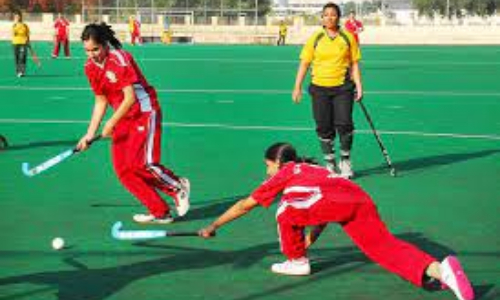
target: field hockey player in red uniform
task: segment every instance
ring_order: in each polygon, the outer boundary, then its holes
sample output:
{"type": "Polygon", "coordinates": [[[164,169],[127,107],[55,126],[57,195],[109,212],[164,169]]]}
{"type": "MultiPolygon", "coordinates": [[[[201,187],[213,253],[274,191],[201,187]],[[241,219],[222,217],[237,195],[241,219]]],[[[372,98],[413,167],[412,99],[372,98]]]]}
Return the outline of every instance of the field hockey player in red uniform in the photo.
{"type": "Polygon", "coordinates": [[[303,158],[299,158],[292,145],[285,143],[277,143],[268,148],[265,154],[265,162],[269,178],[265,181],[247,198],[240,200],[206,228],[200,230],[199,234],[206,238],[212,237],[219,228],[229,222],[244,215],[259,205],[269,207],[278,195],[282,194],[276,215],[279,233],[278,235],[282,253],[288,258],[285,262],[273,264],[271,268],[272,272],[287,275],[310,275],[311,269],[306,250],[317,238],[328,223],[338,223],[347,234],[366,256],[387,270],[398,275],[417,286],[423,286],[429,279],[439,280],[445,287],[449,287],[460,300],[471,300],[475,297],[472,287],[457,258],[449,255],[441,262],[411,244],[397,238],[390,233],[378,214],[376,206],[370,196],[355,183],[330,172],[327,168],[318,166],[303,158]],[[310,226],[314,228],[305,236],[305,228],[310,226]]]}
{"type": "Polygon", "coordinates": [[[57,58],[59,55],[60,45],[62,44],[64,48],[64,52],[66,57],[70,57],[69,38],[69,21],[66,19],[59,13],[57,18],[54,24],[55,31],[54,42],[54,50],[53,48],[52,58],[57,58]]]}
{"type": "Polygon", "coordinates": [[[122,184],[148,209],[148,213],[134,215],[133,220],[139,223],[168,224],[174,220],[168,205],[162,198],[158,191],[164,192],[173,198],[177,209],[177,216],[183,216],[189,211],[189,201],[190,185],[188,179],[179,177],[160,163],[161,147],[162,115],[155,89],[149,85],[130,53],[122,50],[122,46],[111,27],[104,23],[87,25],[83,31],[81,38],[88,59],[85,65],[85,72],[95,96],[95,103],[91,119],[86,133],[77,144],[77,149],[84,150],[88,148],[88,143],[96,134],[103,119],[108,106],[112,107],[114,111],[110,118],[104,123],[101,135],[112,139],[112,151],[113,163],[116,174],[122,184]]]}

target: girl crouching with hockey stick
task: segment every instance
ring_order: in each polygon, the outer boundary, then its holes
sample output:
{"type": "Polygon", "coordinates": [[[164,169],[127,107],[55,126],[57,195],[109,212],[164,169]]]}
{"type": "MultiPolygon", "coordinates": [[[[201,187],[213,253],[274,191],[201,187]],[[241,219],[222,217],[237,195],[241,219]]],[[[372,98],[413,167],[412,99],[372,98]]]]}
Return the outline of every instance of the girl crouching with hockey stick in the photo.
{"type": "Polygon", "coordinates": [[[211,224],[199,232],[205,238],[212,237],[218,228],[229,222],[246,214],[258,205],[269,207],[279,194],[283,194],[277,212],[277,218],[281,250],[287,258],[285,262],[272,265],[271,269],[274,273],[289,275],[309,275],[311,270],[306,250],[317,238],[327,223],[338,223],[366,256],[383,267],[416,285],[422,287],[428,279],[436,279],[452,290],[460,300],[472,300],[474,296],[473,288],[455,256],[448,256],[440,263],[433,257],[414,246],[393,236],[388,230],[378,214],[376,206],[369,195],[356,184],[331,173],[328,169],[307,162],[298,156],[292,145],[285,143],[277,143],[268,148],[265,154],[265,162],[269,178],[248,197],[236,203],[211,224]],[[306,226],[315,226],[305,238],[304,231],[306,226]]]}

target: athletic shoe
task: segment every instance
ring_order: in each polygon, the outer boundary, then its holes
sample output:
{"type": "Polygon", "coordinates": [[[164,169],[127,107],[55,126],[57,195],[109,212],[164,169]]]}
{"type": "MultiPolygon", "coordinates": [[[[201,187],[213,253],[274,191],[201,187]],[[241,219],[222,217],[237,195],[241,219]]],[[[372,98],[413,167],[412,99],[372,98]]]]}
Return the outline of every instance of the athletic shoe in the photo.
{"type": "Polygon", "coordinates": [[[301,258],[292,260],[286,260],[286,262],[273,264],[271,267],[271,271],[278,274],[297,276],[309,275],[311,272],[309,261],[305,256],[301,258]]]}
{"type": "Polygon", "coordinates": [[[352,169],[351,161],[348,159],[341,159],[339,163],[340,175],[342,177],[346,179],[349,179],[353,177],[354,175],[354,173],[352,169]]]}
{"type": "Polygon", "coordinates": [[[332,173],[337,173],[336,166],[337,165],[333,162],[334,163],[330,162],[327,162],[326,164],[326,168],[332,173]]]}
{"type": "Polygon", "coordinates": [[[170,214],[168,214],[162,218],[158,218],[150,214],[136,214],[133,216],[133,220],[138,223],[143,224],[169,224],[174,222],[174,220],[170,214]]]}
{"type": "Polygon", "coordinates": [[[190,206],[190,200],[189,202],[190,192],[190,183],[188,179],[186,178],[180,178],[181,189],[178,191],[174,198],[176,206],[177,214],[182,217],[182,216],[186,215],[189,210],[190,206]]]}
{"type": "Polygon", "coordinates": [[[472,287],[457,258],[453,256],[447,256],[441,264],[441,279],[442,283],[448,287],[454,292],[458,299],[463,300],[474,300],[474,292],[472,287]]]}
{"type": "Polygon", "coordinates": [[[337,166],[335,160],[335,155],[333,154],[328,154],[324,156],[324,161],[326,162],[325,167],[332,173],[337,173],[337,166]]]}

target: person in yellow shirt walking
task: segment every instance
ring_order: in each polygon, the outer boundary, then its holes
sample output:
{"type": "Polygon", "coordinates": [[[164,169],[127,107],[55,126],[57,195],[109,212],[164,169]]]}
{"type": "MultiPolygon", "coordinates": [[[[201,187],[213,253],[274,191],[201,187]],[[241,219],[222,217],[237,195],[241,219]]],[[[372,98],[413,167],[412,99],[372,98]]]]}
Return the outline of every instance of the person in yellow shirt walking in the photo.
{"type": "Polygon", "coordinates": [[[310,66],[312,70],[311,83],[308,89],[312,99],[313,114],[316,124],[316,130],[327,167],[331,172],[338,173],[345,178],[352,178],[354,174],[350,158],[353,139],[354,126],[352,115],[354,101],[362,101],[363,91],[360,69],[358,63],[361,58],[361,52],[354,36],[350,33],[341,29],[339,23],[341,12],[339,6],[333,3],[328,3],[323,7],[322,14],[323,28],[314,33],[308,40],[304,46],[300,56],[301,61],[297,72],[295,86],[291,97],[295,103],[300,103],[302,96],[302,84],[310,66]],[[335,146],[334,141],[337,134],[340,141],[340,160],[337,168],[335,157],[335,146]]]}
{"type": "Polygon", "coordinates": [[[279,30],[279,37],[277,43],[278,46],[283,45],[285,45],[285,41],[287,33],[287,26],[285,22],[284,21],[280,21],[279,30]]]}
{"type": "Polygon", "coordinates": [[[26,72],[27,54],[29,46],[29,39],[30,31],[28,25],[22,22],[22,16],[21,12],[17,11],[14,13],[13,36],[12,41],[14,52],[15,61],[16,69],[16,73],[18,77],[23,77],[26,72]]]}

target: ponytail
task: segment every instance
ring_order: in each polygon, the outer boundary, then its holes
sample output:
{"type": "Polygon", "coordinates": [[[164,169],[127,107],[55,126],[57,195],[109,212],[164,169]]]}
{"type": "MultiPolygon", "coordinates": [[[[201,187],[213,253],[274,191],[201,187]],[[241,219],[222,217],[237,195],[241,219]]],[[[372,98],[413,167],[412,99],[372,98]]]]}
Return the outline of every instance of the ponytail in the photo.
{"type": "Polygon", "coordinates": [[[318,164],[313,158],[307,157],[299,157],[295,149],[290,143],[280,143],[276,143],[272,145],[266,150],[265,155],[265,159],[273,161],[277,161],[281,164],[289,162],[300,162],[312,164],[318,164]]]}
{"type": "Polygon", "coordinates": [[[120,41],[115,37],[115,32],[111,28],[111,26],[106,24],[104,21],[99,24],[95,23],[89,24],[85,27],[82,33],[81,38],[82,41],[86,41],[90,39],[94,40],[97,44],[104,45],[110,45],[116,49],[121,49],[122,45],[120,41]]]}

